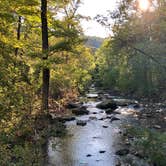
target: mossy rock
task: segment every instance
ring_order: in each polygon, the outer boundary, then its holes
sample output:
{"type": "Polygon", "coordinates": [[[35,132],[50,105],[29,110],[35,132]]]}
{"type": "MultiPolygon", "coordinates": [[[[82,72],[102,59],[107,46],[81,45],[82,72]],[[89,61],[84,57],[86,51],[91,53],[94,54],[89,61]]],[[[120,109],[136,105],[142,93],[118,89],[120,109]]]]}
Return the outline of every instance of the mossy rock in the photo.
{"type": "Polygon", "coordinates": [[[117,105],[116,102],[115,102],[111,100],[107,100],[105,101],[104,101],[97,105],[96,107],[100,109],[111,109],[112,111],[116,109],[117,109],[117,105]]]}

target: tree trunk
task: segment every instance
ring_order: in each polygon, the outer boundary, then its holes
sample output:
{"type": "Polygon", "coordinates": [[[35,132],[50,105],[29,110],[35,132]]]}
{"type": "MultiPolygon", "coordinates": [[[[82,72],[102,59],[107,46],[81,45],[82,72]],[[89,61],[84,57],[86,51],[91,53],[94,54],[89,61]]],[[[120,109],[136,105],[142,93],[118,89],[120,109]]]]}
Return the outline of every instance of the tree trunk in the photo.
{"type": "MultiPolygon", "coordinates": [[[[19,41],[20,40],[21,28],[21,22],[22,18],[23,17],[19,16],[18,21],[17,34],[17,40],[19,41]]],[[[19,47],[18,49],[18,46],[15,50],[15,54],[17,57],[18,53],[19,47]]]]}
{"type": "MultiPolygon", "coordinates": [[[[41,0],[41,14],[42,30],[42,48],[43,56],[43,60],[47,60],[48,58],[48,54],[47,54],[49,46],[48,45],[48,32],[47,15],[47,0],[41,0]]],[[[42,84],[43,82],[42,89],[42,110],[44,111],[48,111],[48,106],[49,90],[49,84],[50,76],[50,72],[49,68],[44,67],[42,72],[43,76],[41,77],[43,78],[42,82],[43,80],[42,84]]]]}

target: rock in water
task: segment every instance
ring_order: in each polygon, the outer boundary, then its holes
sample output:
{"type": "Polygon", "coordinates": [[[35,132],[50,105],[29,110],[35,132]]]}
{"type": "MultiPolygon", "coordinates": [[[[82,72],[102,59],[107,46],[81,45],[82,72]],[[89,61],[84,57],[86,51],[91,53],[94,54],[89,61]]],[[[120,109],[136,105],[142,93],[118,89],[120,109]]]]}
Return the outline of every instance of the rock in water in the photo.
{"type": "Polygon", "coordinates": [[[109,109],[109,108],[113,110],[117,109],[117,105],[116,102],[115,102],[111,100],[107,100],[105,101],[104,101],[96,106],[97,108],[102,109],[109,109]]]}
{"type": "Polygon", "coordinates": [[[105,120],[106,119],[102,117],[102,118],[97,119],[101,121],[105,120]]]}
{"type": "Polygon", "coordinates": [[[78,108],[82,105],[79,103],[74,103],[70,102],[72,103],[68,103],[66,107],[69,109],[78,108]]]}
{"type": "Polygon", "coordinates": [[[84,120],[77,120],[76,124],[79,126],[84,126],[88,123],[84,120]]]}
{"type": "Polygon", "coordinates": [[[91,116],[90,115],[89,120],[97,120],[97,117],[95,116],[91,116]]]}
{"type": "Polygon", "coordinates": [[[87,154],[86,157],[91,157],[92,155],[91,154],[87,154]]]}
{"type": "Polygon", "coordinates": [[[87,94],[87,96],[86,94],[87,98],[98,98],[98,94],[87,94]]]}
{"type": "Polygon", "coordinates": [[[81,106],[83,107],[77,108],[72,110],[72,113],[76,115],[88,115],[89,113],[89,111],[85,108],[87,107],[81,106]]]}
{"type": "Polygon", "coordinates": [[[99,153],[105,153],[107,151],[103,150],[100,150],[99,153]]]}
{"type": "Polygon", "coordinates": [[[112,114],[114,110],[110,108],[108,110],[107,108],[105,112],[107,113],[105,114],[112,114]]]}
{"type": "Polygon", "coordinates": [[[153,128],[157,129],[161,129],[161,126],[157,125],[154,125],[153,128]]]}
{"type": "Polygon", "coordinates": [[[160,113],[164,111],[165,110],[160,109],[155,111],[157,112],[155,113],[160,113]]]}
{"type": "Polygon", "coordinates": [[[73,121],[77,118],[73,117],[65,117],[64,120],[67,121],[73,121]]]}
{"type": "Polygon", "coordinates": [[[114,116],[113,116],[109,119],[111,119],[110,122],[111,122],[115,121],[120,120],[120,119],[114,116]]]}
{"type": "Polygon", "coordinates": [[[57,117],[54,119],[60,122],[64,123],[68,121],[74,121],[76,118],[72,116],[68,116],[70,117],[57,117]]]}
{"type": "Polygon", "coordinates": [[[141,107],[140,106],[137,102],[136,104],[133,104],[133,108],[137,109],[141,107]]]}

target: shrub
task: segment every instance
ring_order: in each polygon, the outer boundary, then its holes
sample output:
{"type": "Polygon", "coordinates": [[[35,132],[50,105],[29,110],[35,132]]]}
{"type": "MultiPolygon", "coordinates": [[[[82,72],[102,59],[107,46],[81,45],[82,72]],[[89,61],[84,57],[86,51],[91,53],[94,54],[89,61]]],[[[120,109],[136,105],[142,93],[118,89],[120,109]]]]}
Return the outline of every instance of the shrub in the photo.
{"type": "Polygon", "coordinates": [[[130,127],[132,128],[128,128],[127,132],[135,138],[134,140],[134,144],[133,144],[137,151],[141,151],[143,156],[147,157],[150,162],[158,166],[165,166],[166,164],[166,156],[165,158],[166,150],[166,133],[162,133],[154,130],[142,128],[138,128],[130,127]]]}

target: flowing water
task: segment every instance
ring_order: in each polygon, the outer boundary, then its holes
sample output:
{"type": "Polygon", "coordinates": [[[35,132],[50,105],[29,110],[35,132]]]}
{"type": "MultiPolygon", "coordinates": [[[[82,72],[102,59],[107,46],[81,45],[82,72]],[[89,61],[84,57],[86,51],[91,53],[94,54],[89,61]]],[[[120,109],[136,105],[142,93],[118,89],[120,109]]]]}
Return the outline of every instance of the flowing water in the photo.
{"type": "MultiPolygon", "coordinates": [[[[119,131],[120,131],[119,127],[122,121],[115,121],[111,123],[110,119],[106,118],[107,116],[103,110],[96,108],[96,105],[102,101],[95,101],[94,99],[90,99],[83,105],[86,105],[88,110],[90,111],[90,115],[79,116],[75,119],[79,120],[83,120],[87,121],[87,126],[80,126],[76,125],[76,120],[70,122],[66,122],[67,130],[67,136],[63,138],[49,138],[48,155],[48,166],[115,166],[115,162],[117,158],[115,154],[116,146],[118,142],[119,131]]],[[[119,108],[117,109],[121,114],[115,116],[126,120],[128,119],[123,117],[128,115],[133,114],[133,109],[129,107],[124,108],[119,108]]],[[[97,97],[96,93],[86,95],[90,98],[97,97]]]]}

